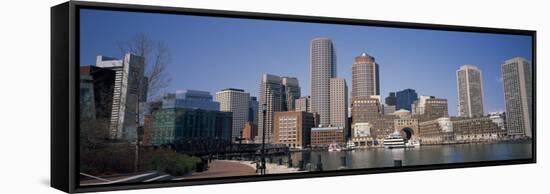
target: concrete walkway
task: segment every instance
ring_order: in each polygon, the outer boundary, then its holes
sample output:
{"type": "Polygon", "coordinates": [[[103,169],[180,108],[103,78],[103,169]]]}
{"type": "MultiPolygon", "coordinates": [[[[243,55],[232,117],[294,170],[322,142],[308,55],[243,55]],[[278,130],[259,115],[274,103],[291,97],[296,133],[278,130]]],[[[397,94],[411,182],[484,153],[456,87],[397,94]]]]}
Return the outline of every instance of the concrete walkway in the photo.
{"type": "Polygon", "coordinates": [[[256,175],[256,171],[255,168],[249,165],[243,164],[238,161],[224,160],[213,160],[209,165],[209,167],[207,171],[197,173],[193,173],[191,176],[183,178],[183,179],[206,178],[218,177],[239,176],[256,175]]]}

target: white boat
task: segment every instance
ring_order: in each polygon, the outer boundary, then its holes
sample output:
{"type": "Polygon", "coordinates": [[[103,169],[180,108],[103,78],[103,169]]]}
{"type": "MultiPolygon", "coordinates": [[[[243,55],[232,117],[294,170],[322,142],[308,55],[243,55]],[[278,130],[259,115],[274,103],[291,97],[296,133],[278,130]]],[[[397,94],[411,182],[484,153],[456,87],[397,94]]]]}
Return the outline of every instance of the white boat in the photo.
{"type": "Polygon", "coordinates": [[[353,150],[357,147],[355,145],[352,141],[348,141],[346,144],[344,149],[342,150],[353,150]]]}
{"type": "Polygon", "coordinates": [[[328,148],[328,151],[331,152],[340,151],[342,150],[340,146],[336,143],[331,143],[328,148]]]}
{"type": "Polygon", "coordinates": [[[420,145],[420,143],[418,142],[414,142],[410,141],[408,142],[404,145],[408,148],[412,148],[419,147],[420,145]]]}
{"type": "Polygon", "coordinates": [[[396,148],[403,148],[407,147],[405,141],[398,132],[394,132],[386,137],[383,141],[383,144],[385,148],[393,149],[396,148]]]}

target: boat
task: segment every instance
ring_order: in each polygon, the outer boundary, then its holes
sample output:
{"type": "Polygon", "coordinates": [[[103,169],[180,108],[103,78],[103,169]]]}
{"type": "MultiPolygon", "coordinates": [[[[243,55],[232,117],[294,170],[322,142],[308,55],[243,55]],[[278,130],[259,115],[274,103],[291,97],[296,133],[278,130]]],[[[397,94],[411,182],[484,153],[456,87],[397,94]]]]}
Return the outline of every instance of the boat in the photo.
{"type": "Polygon", "coordinates": [[[386,137],[383,141],[383,144],[385,148],[393,149],[398,148],[403,148],[407,147],[407,146],[404,139],[402,137],[398,132],[394,132],[386,137]]]}
{"type": "Polygon", "coordinates": [[[340,151],[343,149],[336,143],[331,143],[328,148],[329,153],[330,152],[340,151]]]}
{"type": "Polygon", "coordinates": [[[347,150],[345,151],[349,150],[353,150],[357,147],[356,146],[352,141],[348,141],[345,146],[342,150],[347,150]]]}
{"type": "Polygon", "coordinates": [[[420,143],[418,141],[414,142],[412,141],[410,141],[405,144],[406,148],[412,148],[419,147],[420,145],[420,143]]]}

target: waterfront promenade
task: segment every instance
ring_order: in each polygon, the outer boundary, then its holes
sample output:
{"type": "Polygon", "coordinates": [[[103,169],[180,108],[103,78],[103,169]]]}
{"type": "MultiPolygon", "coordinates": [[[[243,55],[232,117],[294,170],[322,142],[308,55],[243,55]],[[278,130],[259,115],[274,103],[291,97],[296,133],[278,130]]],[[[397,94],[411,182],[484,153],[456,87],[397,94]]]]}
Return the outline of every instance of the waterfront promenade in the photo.
{"type": "Polygon", "coordinates": [[[209,169],[203,172],[194,173],[190,176],[183,179],[207,178],[219,177],[234,176],[239,176],[256,175],[256,170],[254,166],[244,164],[239,161],[225,160],[213,160],[209,165],[209,169]]]}
{"type": "MultiPolygon", "coordinates": [[[[299,171],[299,169],[297,168],[290,168],[286,166],[288,165],[279,165],[275,163],[266,163],[266,173],[269,174],[274,174],[293,173],[302,172],[304,171],[299,171]]],[[[237,162],[251,167],[255,169],[257,164],[251,161],[231,161],[233,162],[237,162]]]]}

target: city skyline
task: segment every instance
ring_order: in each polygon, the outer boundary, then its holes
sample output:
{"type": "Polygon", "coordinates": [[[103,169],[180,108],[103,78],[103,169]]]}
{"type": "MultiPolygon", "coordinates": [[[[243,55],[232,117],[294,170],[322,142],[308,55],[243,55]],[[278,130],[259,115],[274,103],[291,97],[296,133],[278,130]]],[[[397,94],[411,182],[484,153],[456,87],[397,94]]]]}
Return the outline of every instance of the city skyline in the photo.
{"type": "Polygon", "coordinates": [[[297,77],[300,83],[302,96],[310,95],[309,42],[315,37],[326,37],[332,40],[335,46],[337,77],[345,78],[346,82],[351,83],[351,68],[355,56],[364,52],[375,57],[380,69],[380,94],[383,99],[390,93],[408,88],[415,89],[419,95],[428,95],[449,100],[449,115],[457,115],[457,101],[455,72],[462,64],[476,64],[484,73],[484,96],[487,101],[484,105],[485,112],[504,111],[504,94],[501,79],[500,65],[506,60],[518,56],[531,60],[531,38],[527,36],[403,29],[329,24],[311,24],[307,23],[219,18],[141,13],[125,13],[83,10],[81,25],[82,37],[88,37],[81,40],[81,65],[93,64],[97,55],[119,57],[121,54],[115,43],[126,40],[138,32],[144,32],[156,40],[164,41],[172,51],[173,61],[168,68],[173,82],[164,91],[169,92],[182,89],[191,89],[208,91],[213,94],[225,88],[239,88],[249,92],[253,96],[259,96],[258,85],[264,73],[297,77]],[[101,35],[109,32],[109,36],[101,35]],[[91,19],[96,22],[87,22],[91,19]],[[173,25],[175,22],[182,25],[173,25]],[[154,29],[163,29],[163,32],[154,29]]]}

